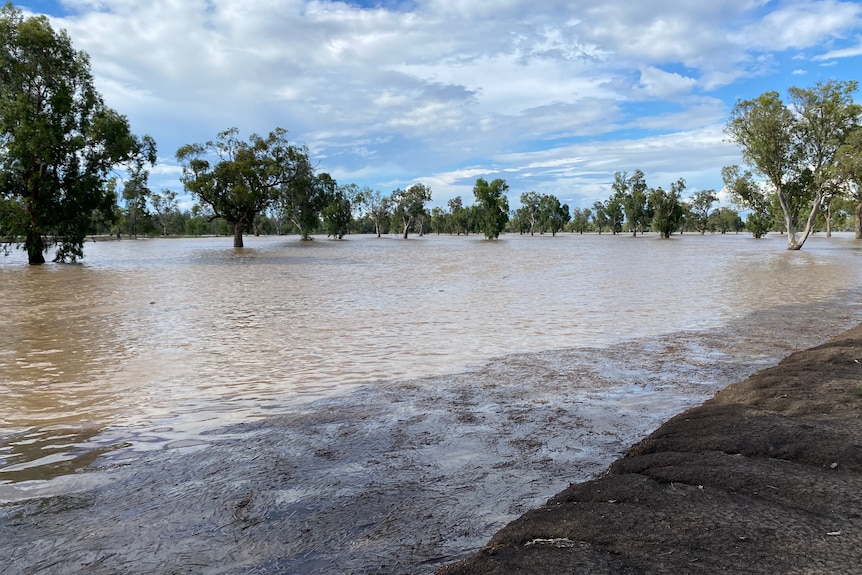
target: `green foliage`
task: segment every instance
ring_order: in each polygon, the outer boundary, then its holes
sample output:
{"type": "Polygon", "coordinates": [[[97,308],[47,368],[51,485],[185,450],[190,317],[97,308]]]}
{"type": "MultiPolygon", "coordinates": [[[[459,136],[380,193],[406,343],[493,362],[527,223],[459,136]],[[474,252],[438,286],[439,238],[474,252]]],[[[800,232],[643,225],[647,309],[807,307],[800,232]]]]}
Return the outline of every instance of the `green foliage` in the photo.
{"type": "Polygon", "coordinates": [[[341,239],[347,234],[349,226],[353,219],[353,202],[350,197],[350,188],[343,186],[337,188],[327,204],[323,209],[321,213],[325,228],[328,236],[332,236],[337,239],[341,239]]]}
{"type": "Polygon", "coordinates": [[[457,196],[448,202],[448,208],[449,206],[454,232],[459,235],[462,234],[467,235],[475,229],[475,224],[472,211],[467,207],[463,207],[461,196],[457,196]]]}
{"type": "Polygon", "coordinates": [[[155,162],[155,144],[150,137],[138,138],[131,133],[127,119],[105,105],[94,86],[87,55],[74,49],[65,31],[55,32],[45,16],[26,18],[9,3],[0,10],[0,167],[0,197],[19,203],[20,209],[10,210],[16,217],[26,213],[25,222],[4,222],[3,227],[23,227],[24,243],[30,264],[44,264],[44,253],[53,244],[57,245],[55,261],[74,261],[83,256],[83,241],[97,211],[102,220],[113,220],[115,200],[105,185],[110,172],[121,165],[140,175],[145,164],[155,162]]]}
{"type": "Polygon", "coordinates": [[[708,228],[709,215],[713,205],[719,200],[714,190],[703,190],[695,193],[689,202],[691,218],[691,222],[694,228],[703,235],[708,228]]]}
{"type": "MultiPolygon", "coordinates": [[[[311,232],[319,227],[321,213],[331,203],[339,203],[342,198],[337,197],[337,182],[327,173],[317,173],[309,161],[307,151],[303,149],[293,149],[291,156],[293,175],[277,189],[275,201],[278,211],[297,228],[303,241],[310,241],[311,232]]],[[[329,212],[329,216],[337,235],[343,215],[338,214],[340,207],[333,207],[329,212]]],[[[344,227],[350,222],[349,215],[344,227]]],[[[353,208],[347,207],[348,213],[353,208]]]]}
{"type": "Polygon", "coordinates": [[[685,187],[684,179],[680,179],[671,185],[671,191],[666,191],[661,188],[651,191],[648,198],[649,212],[653,214],[652,226],[654,230],[659,231],[663,238],[669,238],[671,234],[679,228],[684,213],[681,202],[681,194],[685,187]]]}
{"type": "Polygon", "coordinates": [[[649,190],[642,171],[637,169],[630,178],[626,178],[626,172],[616,172],[613,186],[614,194],[622,206],[626,223],[633,236],[648,227],[652,219],[652,215],[648,202],[648,196],[649,190]]]}
{"type": "Polygon", "coordinates": [[[158,223],[161,229],[162,236],[169,236],[172,219],[178,210],[177,205],[177,193],[170,190],[166,189],[160,194],[156,193],[151,195],[150,200],[158,223]]]}
{"type": "Polygon", "coordinates": [[[773,216],[768,214],[765,215],[757,212],[752,212],[747,215],[745,223],[745,228],[751,233],[754,238],[759,239],[766,235],[772,227],[774,220],[773,216]]]}
{"type": "Polygon", "coordinates": [[[592,211],[588,208],[577,208],[572,212],[571,226],[571,230],[576,233],[582,234],[589,230],[592,211]]]}
{"type": "Polygon", "coordinates": [[[599,202],[598,201],[593,204],[593,222],[599,234],[601,234],[605,228],[610,225],[610,220],[605,203],[599,202]]]}
{"type": "Polygon", "coordinates": [[[478,178],[473,188],[473,192],[477,202],[476,211],[476,220],[479,228],[487,239],[496,239],[504,229],[509,218],[508,213],[508,199],[505,194],[508,190],[508,185],[505,180],[498,178],[489,183],[482,178],[478,178]]]}
{"type": "Polygon", "coordinates": [[[181,147],[175,155],[184,168],[181,180],[188,191],[207,206],[213,219],[222,218],[232,226],[234,233],[234,247],[243,247],[242,234],[251,226],[256,216],[266,210],[276,199],[278,191],[291,183],[308,161],[306,152],[288,143],[285,129],[277,128],[265,138],[253,133],[248,142],[240,141],[237,128],[232,128],[218,134],[217,138],[202,144],[191,144],[181,147]],[[214,164],[210,160],[212,155],[219,159],[214,164]]]}
{"type": "Polygon", "coordinates": [[[742,172],[739,166],[722,167],[722,176],[725,187],[730,193],[733,203],[750,212],[746,220],[746,227],[755,238],[761,238],[772,228],[774,221],[774,215],[773,204],[768,196],[755,181],[751,171],[742,172]]]}
{"type": "Polygon", "coordinates": [[[604,202],[604,211],[606,215],[608,224],[611,230],[614,235],[621,232],[623,228],[624,218],[625,217],[623,208],[624,200],[623,194],[615,189],[615,193],[604,202]]]}
{"type": "Polygon", "coordinates": [[[557,232],[561,231],[571,219],[568,205],[562,205],[557,197],[550,195],[542,195],[540,203],[540,220],[543,231],[550,231],[554,237],[557,232]]]}
{"type": "Polygon", "coordinates": [[[532,236],[536,230],[540,228],[541,215],[540,213],[542,196],[537,193],[533,191],[527,193],[521,194],[520,198],[521,207],[516,210],[516,216],[519,222],[520,231],[529,232],[532,236]]]}
{"type": "Polygon", "coordinates": [[[724,235],[729,231],[733,231],[737,232],[743,229],[744,225],[739,215],[736,211],[724,206],[710,214],[710,226],[724,235]]]}
{"type": "Polygon", "coordinates": [[[844,142],[838,151],[838,160],[839,179],[845,195],[853,204],[854,226],[856,239],[862,239],[862,127],[857,127],[849,132],[844,142]]]}
{"type": "Polygon", "coordinates": [[[842,148],[858,126],[862,108],[853,102],[852,95],[859,85],[854,81],[839,82],[830,81],[819,83],[810,89],[792,88],[788,90],[789,105],[784,103],[777,92],[767,92],[754,99],[737,102],[725,129],[734,142],[740,146],[744,160],[759,175],[765,178],[780,210],[788,240],[788,249],[800,249],[811,232],[824,199],[844,172],[841,165],[842,148]],[[797,229],[801,227],[801,238],[797,238],[797,229]]]}
{"type": "Polygon", "coordinates": [[[418,219],[419,225],[416,231],[421,235],[423,231],[422,223],[427,215],[425,204],[431,200],[431,189],[420,182],[404,190],[398,189],[394,190],[391,195],[392,213],[393,220],[401,225],[404,239],[407,239],[410,228],[418,219]]]}
{"type": "Polygon", "coordinates": [[[382,232],[388,225],[391,215],[392,204],[390,198],[383,196],[379,190],[375,190],[365,187],[361,191],[357,199],[357,204],[359,205],[364,217],[372,222],[377,237],[381,237],[382,232]]]}

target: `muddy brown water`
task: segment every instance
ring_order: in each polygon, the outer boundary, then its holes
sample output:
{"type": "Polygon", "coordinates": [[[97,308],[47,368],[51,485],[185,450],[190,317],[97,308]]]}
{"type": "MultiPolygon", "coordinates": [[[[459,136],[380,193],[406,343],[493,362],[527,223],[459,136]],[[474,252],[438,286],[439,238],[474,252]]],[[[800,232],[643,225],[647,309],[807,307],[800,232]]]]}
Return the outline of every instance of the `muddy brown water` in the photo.
{"type": "MultiPolygon", "coordinates": [[[[271,565],[273,572],[392,572],[426,572],[481,545],[496,529],[565,486],[600,472],[616,455],[664,419],[789,352],[815,344],[862,320],[860,280],[862,247],[849,236],[811,238],[802,252],[787,252],[780,236],[757,241],[743,235],[685,236],[672,239],[564,235],[556,238],[507,236],[496,242],[460,237],[320,239],[305,245],[292,238],[250,238],[244,250],[231,249],[228,238],[102,242],[87,245],[84,265],[28,267],[18,254],[0,261],[0,398],[0,501],[23,503],[35,497],[60,496],[52,504],[83,532],[118,519],[96,509],[66,509],[62,498],[109,480],[121,485],[102,496],[117,515],[141,514],[141,526],[171,523],[189,541],[201,525],[184,525],[176,511],[196,509],[194,501],[225,498],[228,523],[259,514],[253,523],[261,538],[245,541],[232,532],[218,546],[221,554],[242,543],[231,564],[213,554],[213,541],[202,541],[175,551],[185,558],[195,544],[207,549],[195,561],[213,566],[271,565]],[[199,485],[176,501],[175,484],[199,485]],[[276,550],[260,541],[289,541],[276,550]],[[324,534],[312,538],[309,525],[320,526],[324,534]],[[260,474],[252,490],[248,472],[260,474]]],[[[143,530],[126,536],[114,529],[111,536],[130,562],[108,568],[127,570],[153,554],[143,530]]],[[[32,533],[11,524],[15,537],[53,539],[28,519],[32,533]]],[[[162,569],[179,564],[166,550],[162,569]]],[[[25,552],[15,565],[33,569],[25,552]]],[[[75,565],[88,565],[84,550],[75,565]]]]}
{"type": "Polygon", "coordinates": [[[403,241],[391,238],[355,237],[339,242],[320,239],[304,245],[293,238],[248,238],[249,247],[234,251],[226,238],[105,242],[87,244],[84,265],[28,267],[18,252],[0,261],[0,338],[0,483],[48,479],[74,471],[109,452],[193,445],[202,441],[201,432],[277,412],[280,407],[337,392],[355,384],[456,372],[493,357],[557,348],[598,347],[677,331],[718,327],[747,314],[781,305],[825,301],[859,285],[861,247],[849,237],[813,238],[800,253],[783,251],[781,237],[755,241],[744,235],[683,236],[672,239],[566,235],[558,238],[507,236],[494,243],[475,238],[430,236],[403,241]]]}

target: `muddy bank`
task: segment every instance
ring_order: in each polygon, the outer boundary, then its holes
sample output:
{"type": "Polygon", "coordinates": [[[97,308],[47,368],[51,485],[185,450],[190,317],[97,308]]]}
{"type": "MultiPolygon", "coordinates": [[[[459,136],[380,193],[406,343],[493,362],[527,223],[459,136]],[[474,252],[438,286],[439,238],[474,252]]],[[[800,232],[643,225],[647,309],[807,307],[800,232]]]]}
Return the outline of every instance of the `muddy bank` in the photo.
{"type": "Polygon", "coordinates": [[[70,478],[86,486],[58,496],[38,497],[38,485],[0,486],[5,502],[0,509],[0,573],[429,573],[475,552],[500,528],[568,486],[597,476],[639,439],[666,419],[801,347],[824,341],[839,326],[858,321],[859,308],[824,305],[785,309],[746,318],[738,325],[708,333],[679,333],[602,349],[564,350],[507,357],[459,374],[408,381],[381,382],[302,406],[284,414],[223,430],[207,445],[138,454],[121,452],[70,478]]]}
{"type": "Polygon", "coordinates": [[[667,574],[690,573],[859,573],[862,566],[862,329],[861,325],[824,345],[791,355],[784,361],[718,393],[714,398],[671,419],[614,463],[604,477],[568,488],[540,508],[526,514],[496,534],[481,552],[462,563],[440,570],[440,575],[503,574],[614,573],[667,574]]]}

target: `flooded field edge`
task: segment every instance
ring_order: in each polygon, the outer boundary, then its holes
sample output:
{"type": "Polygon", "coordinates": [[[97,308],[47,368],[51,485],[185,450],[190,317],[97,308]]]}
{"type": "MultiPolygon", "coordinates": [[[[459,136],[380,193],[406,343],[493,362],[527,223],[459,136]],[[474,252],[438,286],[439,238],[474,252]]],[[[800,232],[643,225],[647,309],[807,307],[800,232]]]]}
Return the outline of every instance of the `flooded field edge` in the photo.
{"type": "Polygon", "coordinates": [[[0,552],[8,559],[4,573],[36,571],[47,573],[166,573],[181,567],[203,573],[426,573],[478,549],[501,526],[569,485],[598,475],[629,446],[671,416],[794,351],[815,345],[862,321],[856,289],[830,301],[761,311],[716,330],[655,335],[602,348],[566,349],[504,356],[463,373],[366,385],[296,407],[283,414],[224,428],[214,435],[212,445],[159,450],[124,459],[118,454],[103,460],[99,471],[76,474],[86,489],[46,498],[29,485],[3,486],[5,500],[20,499],[0,506],[0,552]]]}

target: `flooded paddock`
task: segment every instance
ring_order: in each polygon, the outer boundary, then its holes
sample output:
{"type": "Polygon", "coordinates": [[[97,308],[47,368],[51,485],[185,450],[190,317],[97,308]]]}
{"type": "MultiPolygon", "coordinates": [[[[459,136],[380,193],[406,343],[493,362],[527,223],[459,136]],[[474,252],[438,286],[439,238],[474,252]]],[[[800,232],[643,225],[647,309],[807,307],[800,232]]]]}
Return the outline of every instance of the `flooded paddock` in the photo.
{"type": "MultiPolygon", "coordinates": [[[[819,310],[801,323],[813,332],[798,339],[800,348],[858,321],[862,246],[849,236],[812,237],[801,252],[786,252],[781,236],[757,241],[745,235],[684,235],[665,242],[653,235],[637,238],[607,235],[509,236],[490,242],[477,237],[428,236],[406,240],[360,236],[303,243],[292,237],[247,238],[247,248],[233,250],[230,238],[129,240],[87,244],[83,265],[27,266],[20,251],[0,260],[0,338],[0,488],[21,482],[50,480],[86,470],[104,460],[162,448],[191,448],[213,441],[213,432],[232,424],[252,421],[349,390],[356,385],[405,381],[502,365],[515,354],[553,350],[594,350],[581,358],[584,369],[603,364],[598,351],[634,341],[643,346],[686,331],[683,360],[696,360],[705,348],[697,340],[727,328],[747,330],[743,319],[757,313],[778,330],[800,330],[799,322],[784,322],[782,305],[819,310]]],[[[761,349],[722,351],[770,357],[769,341],[761,349]]],[[[655,369],[663,358],[643,355],[643,370],[655,369]]],[[[609,362],[599,370],[612,379],[617,366],[609,362]]],[[[782,340],[793,341],[794,333],[781,333],[782,340]]]]}

